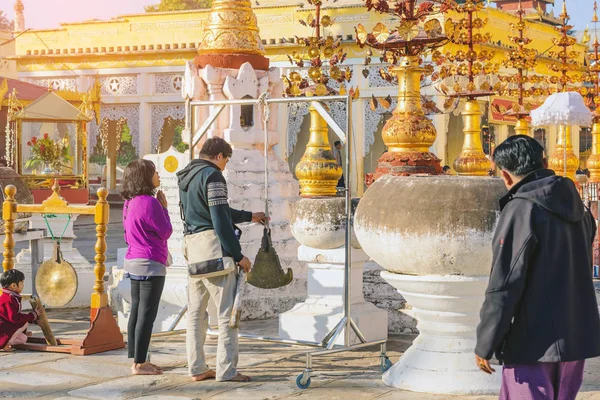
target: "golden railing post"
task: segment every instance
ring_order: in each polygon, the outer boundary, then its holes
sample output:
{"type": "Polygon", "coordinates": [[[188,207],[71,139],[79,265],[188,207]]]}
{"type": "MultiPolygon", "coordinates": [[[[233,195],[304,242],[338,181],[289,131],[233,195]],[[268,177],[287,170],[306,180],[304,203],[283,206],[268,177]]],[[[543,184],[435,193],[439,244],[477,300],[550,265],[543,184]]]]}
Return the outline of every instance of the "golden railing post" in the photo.
{"type": "Polygon", "coordinates": [[[97,190],[98,200],[95,206],[94,220],[96,224],[97,240],[95,247],[96,254],[95,258],[96,264],[94,268],[95,282],[91,298],[92,320],[97,309],[108,306],[108,299],[105,292],[104,283],[105,264],[106,256],[105,254],[107,247],[105,238],[109,221],[109,205],[107,201],[108,191],[105,187],[97,190]]]}
{"type": "Polygon", "coordinates": [[[6,196],[3,205],[3,210],[2,212],[4,221],[5,235],[3,257],[3,270],[7,271],[14,268],[14,251],[13,251],[15,243],[13,239],[16,202],[14,197],[16,193],[16,187],[12,185],[7,185],[4,190],[6,196]]]}

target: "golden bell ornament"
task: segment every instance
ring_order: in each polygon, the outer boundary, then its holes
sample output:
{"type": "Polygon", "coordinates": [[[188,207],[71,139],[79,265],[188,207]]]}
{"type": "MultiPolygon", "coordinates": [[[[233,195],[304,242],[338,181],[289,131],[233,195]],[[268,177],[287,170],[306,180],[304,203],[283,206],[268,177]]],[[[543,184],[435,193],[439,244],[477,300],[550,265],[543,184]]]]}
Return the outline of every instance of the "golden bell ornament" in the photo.
{"type": "Polygon", "coordinates": [[[596,117],[592,126],[592,150],[591,154],[588,159],[586,165],[590,173],[589,182],[600,182],[600,118],[596,117]]]}
{"type": "Polygon", "coordinates": [[[300,161],[295,168],[295,173],[300,185],[300,194],[304,197],[327,196],[335,196],[337,192],[336,186],[342,174],[342,168],[334,157],[329,143],[327,123],[321,116],[315,108],[311,106],[309,110],[311,118],[310,123],[310,135],[306,150],[300,161]]]}
{"type": "Polygon", "coordinates": [[[555,173],[560,176],[565,176],[575,181],[575,174],[579,164],[579,159],[573,149],[571,134],[571,126],[561,126],[559,128],[557,143],[554,152],[548,160],[548,168],[554,170],[555,173]]]}
{"type": "Polygon", "coordinates": [[[458,175],[469,176],[486,176],[491,167],[490,162],[483,151],[481,136],[481,128],[480,126],[482,113],[479,104],[476,100],[467,100],[462,114],[464,125],[464,140],[461,152],[453,164],[454,168],[458,175]]]}
{"type": "Polygon", "coordinates": [[[391,71],[397,76],[398,90],[397,106],[383,128],[382,133],[383,140],[390,152],[416,152],[427,153],[435,140],[436,132],[434,125],[423,113],[420,92],[420,79],[425,69],[419,65],[419,57],[403,57],[400,62],[400,66],[392,68],[391,71]]]}

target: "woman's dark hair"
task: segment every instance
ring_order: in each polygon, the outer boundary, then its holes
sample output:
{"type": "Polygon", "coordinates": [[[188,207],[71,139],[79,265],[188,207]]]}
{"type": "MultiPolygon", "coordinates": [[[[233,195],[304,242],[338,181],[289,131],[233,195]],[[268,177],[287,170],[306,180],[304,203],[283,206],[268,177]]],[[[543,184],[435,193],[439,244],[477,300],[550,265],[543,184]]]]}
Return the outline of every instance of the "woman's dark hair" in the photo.
{"type": "Polygon", "coordinates": [[[219,154],[223,154],[223,157],[231,157],[233,151],[231,145],[223,139],[219,137],[214,137],[206,140],[202,147],[200,151],[200,157],[204,158],[215,159],[219,154]]]}
{"type": "Polygon", "coordinates": [[[447,172],[446,171],[451,169],[450,166],[446,165],[444,165],[443,168],[443,172],[447,172]]]}
{"type": "Polygon", "coordinates": [[[156,190],[152,182],[156,168],[153,162],[145,159],[139,159],[129,163],[126,168],[123,175],[122,187],[121,194],[124,199],[131,199],[140,195],[148,195],[152,196],[155,194],[156,190]]]}
{"type": "Polygon", "coordinates": [[[4,272],[0,275],[0,284],[2,288],[6,288],[10,286],[10,285],[14,283],[18,284],[25,280],[25,275],[20,271],[16,269],[11,269],[4,272]]]}
{"type": "Polygon", "coordinates": [[[498,168],[507,171],[516,176],[521,177],[527,175],[533,171],[545,168],[544,161],[544,149],[540,143],[533,138],[526,135],[513,135],[497,146],[493,154],[493,161],[498,168]]]}

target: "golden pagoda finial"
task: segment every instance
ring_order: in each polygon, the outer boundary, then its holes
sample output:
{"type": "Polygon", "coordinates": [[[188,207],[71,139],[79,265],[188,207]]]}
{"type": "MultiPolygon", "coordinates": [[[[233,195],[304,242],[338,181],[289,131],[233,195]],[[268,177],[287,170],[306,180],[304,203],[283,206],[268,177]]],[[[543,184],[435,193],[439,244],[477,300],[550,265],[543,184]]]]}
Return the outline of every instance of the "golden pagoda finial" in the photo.
{"type": "Polygon", "coordinates": [[[561,14],[560,13],[560,18],[564,19],[568,19],[569,17],[567,13],[566,0],[563,0],[561,14]]]}
{"type": "Polygon", "coordinates": [[[581,40],[581,44],[588,45],[591,39],[591,36],[589,32],[589,26],[585,26],[587,27],[584,29],[583,35],[581,40]]]}
{"type": "Polygon", "coordinates": [[[202,55],[221,54],[238,54],[264,56],[265,52],[259,34],[259,30],[257,24],[257,19],[253,11],[249,0],[214,0],[211,9],[208,19],[207,25],[203,33],[200,46],[198,53],[202,55]]]}
{"type": "Polygon", "coordinates": [[[24,12],[24,6],[21,0],[17,0],[14,6],[15,14],[14,27],[15,31],[20,32],[25,30],[25,22],[24,15],[23,10],[24,12]]]}
{"type": "Polygon", "coordinates": [[[595,0],[594,2],[594,6],[593,11],[594,9],[592,21],[590,22],[598,22],[597,9],[597,1],[595,0]]]}

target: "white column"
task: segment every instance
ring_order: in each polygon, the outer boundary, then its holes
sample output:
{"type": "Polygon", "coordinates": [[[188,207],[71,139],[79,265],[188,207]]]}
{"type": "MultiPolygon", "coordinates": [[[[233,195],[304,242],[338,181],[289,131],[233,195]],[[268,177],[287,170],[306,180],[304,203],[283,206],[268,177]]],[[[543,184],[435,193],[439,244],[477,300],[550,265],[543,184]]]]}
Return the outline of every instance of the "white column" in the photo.
{"type": "Polygon", "coordinates": [[[432,119],[434,125],[437,133],[435,142],[433,144],[430,149],[437,157],[441,159],[441,166],[448,164],[447,159],[447,129],[449,121],[449,114],[440,114],[438,115],[434,115],[432,119]]]}
{"type": "Polygon", "coordinates": [[[493,395],[499,392],[501,378],[501,367],[495,366],[496,372],[491,375],[483,374],[476,365],[473,351],[476,340],[476,327],[479,320],[479,312],[489,277],[448,275],[416,276],[382,272],[381,277],[398,290],[412,307],[413,313],[418,322],[417,327],[420,333],[411,346],[402,356],[383,376],[383,382],[387,385],[408,391],[457,395],[493,395]]]}
{"type": "MultiPolygon", "coordinates": [[[[288,339],[321,342],[343,317],[344,313],[344,269],[345,251],[344,247],[328,250],[312,248],[302,245],[298,250],[298,261],[307,262],[308,270],[307,298],[305,302],[297,304],[291,311],[280,314],[279,321],[279,336],[288,339]]],[[[364,300],[363,293],[363,271],[364,263],[370,259],[363,250],[352,249],[350,314],[360,330],[368,341],[383,339],[387,337],[388,314],[386,310],[380,309],[364,300]]],[[[343,330],[336,340],[336,344],[343,345],[344,337],[343,330]]],[[[359,343],[358,339],[352,332],[351,337],[352,343],[359,343]]]]}
{"type": "Polygon", "coordinates": [[[144,156],[153,152],[151,148],[151,121],[152,117],[151,112],[151,105],[146,102],[141,102],[139,106],[139,134],[140,158],[144,156]]]}

